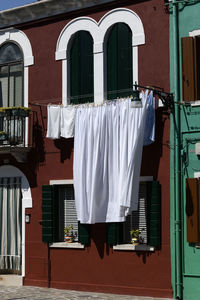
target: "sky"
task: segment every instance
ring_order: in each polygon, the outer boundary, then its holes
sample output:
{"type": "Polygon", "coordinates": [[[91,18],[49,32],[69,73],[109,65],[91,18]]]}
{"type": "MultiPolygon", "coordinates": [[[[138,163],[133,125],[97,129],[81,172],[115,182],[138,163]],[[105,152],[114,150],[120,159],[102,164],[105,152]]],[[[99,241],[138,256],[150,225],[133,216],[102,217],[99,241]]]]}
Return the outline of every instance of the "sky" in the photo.
{"type": "Polygon", "coordinates": [[[38,1],[36,0],[0,0],[0,10],[4,10],[12,8],[23,5],[29,4],[38,1]]]}

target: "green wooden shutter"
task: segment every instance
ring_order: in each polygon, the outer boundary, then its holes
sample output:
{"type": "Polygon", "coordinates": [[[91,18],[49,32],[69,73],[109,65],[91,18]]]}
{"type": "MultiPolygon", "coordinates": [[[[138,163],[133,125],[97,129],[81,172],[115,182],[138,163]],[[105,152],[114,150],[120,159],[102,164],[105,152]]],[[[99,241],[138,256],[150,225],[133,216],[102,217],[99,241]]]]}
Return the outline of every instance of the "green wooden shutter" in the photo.
{"type": "Polygon", "coordinates": [[[147,189],[148,204],[147,205],[148,210],[147,213],[147,219],[148,227],[147,225],[148,231],[148,244],[152,246],[159,247],[161,243],[161,188],[160,183],[156,181],[151,181],[153,182],[148,182],[147,189]]]}
{"type": "Polygon", "coordinates": [[[43,185],[42,188],[42,241],[45,242],[54,242],[58,241],[58,237],[59,219],[58,207],[59,203],[58,194],[58,188],[57,186],[49,185],[43,185]]]}
{"type": "Polygon", "coordinates": [[[85,245],[90,244],[90,231],[91,225],[87,224],[81,224],[79,221],[78,223],[78,240],[81,244],[85,245]]]}
{"type": "Polygon", "coordinates": [[[86,31],[78,31],[75,35],[70,52],[70,75],[71,89],[70,93],[71,99],[71,103],[75,104],[89,102],[93,102],[94,98],[93,93],[94,95],[93,64],[93,40],[90,34],[86,31]]]}
{"type": "Polygon", "coordinates": [[[117,223],[108,223],[106,224],[107,240],[107,244],[111,246],[123,243],[123,223],[121,222],[117,223]]]}
{"type": "Polygon", "coordinates": [[[187,178],[186,181],[186,211],[187,231],[187,242],[192,243],[198,243],[200,240],[200,227],[199,229],[200,221],[200,216],[199,211],[200,207],[199,192],[199,180],[196,178],[187,178]]]}
{"type": "Polygon", "coordinates": [[[131,93],[133,83],[133,79],[132,74],[133,74],[132,65],[132,33],[130,29],[126,24],[122,23],[116,23],[113,27],[108,38],[107,45],[107,87],[108,99],[115,99],[118,97],[129,96],[131,93]]]}

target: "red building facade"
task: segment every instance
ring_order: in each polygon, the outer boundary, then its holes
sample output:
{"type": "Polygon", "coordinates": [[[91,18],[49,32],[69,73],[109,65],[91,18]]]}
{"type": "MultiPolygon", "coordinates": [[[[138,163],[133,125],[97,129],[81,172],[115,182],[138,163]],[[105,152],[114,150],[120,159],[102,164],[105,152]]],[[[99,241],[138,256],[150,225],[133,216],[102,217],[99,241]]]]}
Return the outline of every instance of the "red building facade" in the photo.
{"type": "MultiPolygon", "coordinates": [[[[95,24],[97,30],[109,14],[109,21],[118,17],[123,18],[125,23],[129,23],[129,16],[136,34],[133,40],[133,46],[137,47],[133,65],[137,70],[133,70],[134,76],[140,85],[162,87],[165,91],[169,91],[169,16],[165,13],[164,2],[157,0],[150,1],[104,1],[97,1],[96,6],[92,1],[87,5],[77,3],[70,7],[49,14],[42,1],[26,7],[29,14],[33,13],[33,18],[26,19],[23,14],[18,22],[11,11],[6,12],[11,18],[11,24],[1,25],[4,38],[0,46],[8,41],[17,43],[21,47],[20,35],[15,38],[14,32],[20,32],[30,44],[24,48],[31,49],[31,55],[24,53],[24,97],[28,96],[23,105],[30,107],[32,111],[26,124],[28,127],[27,142],[24,148],[30,148],[25,160],[20,160],[17,155],[12,155],[16,150],[9,150],[0,152],[0,174],[3,179],[8,169],[7,177],[24,175],[28,182],[29,187],[24,187],[23,196],[27,189],[30,193],[27,197],[30,205],[24,205],[22,221],[22,272],[24,285],[31,285],[67,289],[162,297],[172,297],[170,258],[170,184],[169,180],[170,162],[170,151],[169,147],[170,133],[169,111],[164,107],[157,107],[156,112],[156,129],[155,142],[151,145],[144,147],[142,161],[141,176],[159,181],[161,188],[161,244],[151,252],[150,248],[136,251],[115,249],[106,243],[106,224],[102,223],[90,225],[91,241],[89,245],[74,248],[50,244],[42,242],[42,186],[54,183],[73,183],[73,139],[62,139],[52,140],[46,138],[47,122],[47,104],[60,104],[67,101],[67,92],[65,71],[66,55],[62,43],[69,32],[80,31],[81,25],[80,20],[87,20],[88,24],[95,24]],[[18,169],[23,173],[13,174],[13,167],[18,169]],[[140,29],[139,25],[143,30],[143,36],[140,29]]],[[[103,52],[100,45],[95,44],[94,61],[98,54],[103,52]]],[[[94,93],[101,90],[96,79],[94,86],[94,93]]],[[[53,7],[54,1],[49,1],[49,12],[53,7]]],[[[97,95],[95,101],[99,102],[102,95],[97,95]]],[[[102,75],[94,72],[94,78],[102,75]]],[[[20,12],[20,8],[15,10],[16,14],[20,12]]]]}

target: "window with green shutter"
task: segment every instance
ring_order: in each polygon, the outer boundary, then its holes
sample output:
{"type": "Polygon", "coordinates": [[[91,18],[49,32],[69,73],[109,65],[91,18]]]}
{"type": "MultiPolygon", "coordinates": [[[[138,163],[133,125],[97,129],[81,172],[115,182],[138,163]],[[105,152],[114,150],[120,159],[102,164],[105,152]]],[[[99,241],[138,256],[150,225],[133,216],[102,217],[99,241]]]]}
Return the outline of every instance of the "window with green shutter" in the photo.
{"type": "Polygon", "coordinates": [[[64,242],[64,228],[70,225],[73,225],[73,230],[72,230],[74,241],[79,242],[82,244],[86,245],[90,243],[90,226],[87,224],[82,224],[78,223],[76,210],[75,203],[74,190],[73,185],[47,185],[42,187],[42,238],[43,242],[47,242],[51,243],[56,242],[64,242]]]}
{"type": "Polygon", "coordinates": [[[132,33],[130,29],[126,24],[122,23],[117,23],[111,28],[107,41],[107,99],[115,99],[118,97],[130,96],[133,86],[133,80],[132,57],[132,33]]]}
{"type": "Polygon", "coordinates": [[[70,103],[76,104],[80,103],[93,102],[94,98],[93,67],[93,40],[89,32],[85,31],[79,31],[73,36],[72,44],[70,50],[70,103]]]}
{"type": "Polygon", "coordinates": [[[148,182],[140,182],[139,194],[138,205],[138,209],[127,216],[125,223],[107,223],[107,244],[111,246],[121,244],[126,244],[131,243],[131,239],[130,232],[131,229],[139,229],[141,232],[139,240],[141,244],[146,244],[150,246],[159,247],[161,242],[161,188],[159,182],[155,181],[148,182]]]}

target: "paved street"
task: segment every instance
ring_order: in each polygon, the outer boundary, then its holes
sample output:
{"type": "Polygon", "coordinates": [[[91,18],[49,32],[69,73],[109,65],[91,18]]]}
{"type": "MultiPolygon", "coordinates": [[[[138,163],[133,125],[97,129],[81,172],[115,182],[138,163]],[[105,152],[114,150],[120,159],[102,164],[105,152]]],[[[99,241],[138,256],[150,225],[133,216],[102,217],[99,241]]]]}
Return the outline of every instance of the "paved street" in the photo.
{"type": "Polygon", "coordinates": [[[64,290],[52,289],[33,287],[21,286],[23,287],[0,286],[0,300],[27,300],[25,299],[34,300],[34,299],[41,300],[52,299],[59,300],[63,299],[68,300],[113,300],[140,300],[169,300],[169,299],[146,297],[129,296],[121,295],[104,294],[98,293],[80,292],[64,290]]]}

